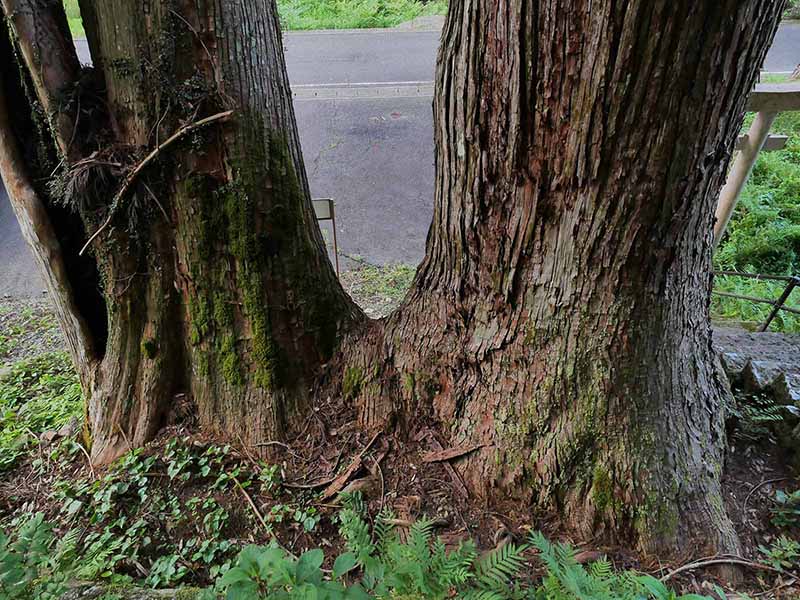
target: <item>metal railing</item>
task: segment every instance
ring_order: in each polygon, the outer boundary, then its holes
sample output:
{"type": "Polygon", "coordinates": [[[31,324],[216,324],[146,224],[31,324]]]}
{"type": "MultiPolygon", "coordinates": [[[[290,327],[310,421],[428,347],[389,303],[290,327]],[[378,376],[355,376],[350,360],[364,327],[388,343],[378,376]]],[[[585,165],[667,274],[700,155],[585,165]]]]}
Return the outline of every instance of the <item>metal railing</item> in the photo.
{"type": "Polygon", "coordinates": [[[800,309],[787,306],[785,304],[796,287],[800,287],[800,276],[783,276],[756,274],[733,271],[715,271],[714,276],[733,276],[761,280],[781,281],[788,283],[779,298],[775,300],[712,290],[712,293],[719,296],[772,305],[772,309],[766,321],[759,327],[758,332],[766,332],[769,326],[781,310],[794,314],[800,315],[800,309]]]}

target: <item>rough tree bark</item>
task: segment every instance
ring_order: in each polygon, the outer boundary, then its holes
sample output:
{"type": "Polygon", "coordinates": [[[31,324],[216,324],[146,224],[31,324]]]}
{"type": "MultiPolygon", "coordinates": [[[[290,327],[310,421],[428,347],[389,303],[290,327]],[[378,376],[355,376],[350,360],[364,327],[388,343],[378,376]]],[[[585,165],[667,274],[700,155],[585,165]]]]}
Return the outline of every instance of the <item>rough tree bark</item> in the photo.
{"type": "Polygon", "coordinates": [[[711,3],[669,0],[596,3],[466,0],[451,4],[440,52],[434,105],[437,166],[435,212],[424,261],[404,305],[384,323],[375,325],[346,350],[348,389],[356,388],[363,424],[373,427],[398,419],[412,430],[425,420],[447,433],[453,445],[485,445],[460,467],[474,488],[490,496],[514,495],[557,513],[585,536],[607,531],[647,552],[700,548],[736,550],[737,540],[722,503],[720,484],[724,449],[723,406],[726,384],[712,351],[709,312],[713,212],[733,142],[741,126],[745,100],[776,28],[783,2],[733,0],[711,3]]]}
{"type": "MultiPolygon", "coordinates": [[[[314,372],[332,354],[340,330],[361,314],[339,287],[315,223],[293,114],[275,5],[262,0],[179,2],[171,0],[80,2],[96,69],[80,69],[59,0],[2,0],[23,70],[4,70],[5,115],[24,115],[20,122],[2,123],[6,150],[3,173],[24,229],[38,233],[31,240],[60,306],[59,318],[70,344],[86,393],[93,460],[103,463],[152,438],[179,403],[188,403],[203,425],[247,444],[280,437],[306,406],[314,372]],[[79,283],[58,264],[77,255],[89,238],[94,259],[82,272],[94,278],[79,283]],[[71,228],[80,232],[69,244],[52,225],[60,205],[81,216],[71,228]],[[13,157],[36,145],[42,158],[23,165],[13,157]],[[55,170],[54,185],[40,189],[15,183],[45,180],[55,170]],[[75,292],[101,289],[99,308],[75,292]],[[90,317],[96,322],[93,330],[83,325],[90,317]],[[205,118],[212,120],[206,127],[195,126],[205,118]]],[[[3,64],[12,65],[11,47],[4,41],[3,64]]]]}
{"type": "MultiPolygon", "coordinates": [[[[484,445],[458,466],[478,494],[512,496],[559,513],[582,534],[606,533],[649,552],[696,548],[735,549],[737,542],[721,502],[723,378],[714,366],[708,316],[713,207],[750,90],[781,13],[781,0],[539,2],[535,0],[464,0],[451,2],[439,57],[435,111],[437,171],[435,208],[426,257],[404,306],[385,321],[367,322],[336,283],[314,222],[294,123],[274,2],[266,0],[80,0],[96,70],[74,73],[74,59],[49,64],[40,49],[47,43],[68,51],[63,14],[46,0],[2,0],[27,69],[2,73],[11,111],[26,113],[25,92],[47,111],[0,127],[13,135],[10,155],[37,139],[47,160],[28,157],[34,183],[61,163],[56,186],[29,190],[53,224],[33,249],[60,248],[64,263],[108,220],[112,224],[92,241],[93,261],[50,271],[63,300],[62,328],[86,333],[74,350],[87,394],[94,459],[102,461],[152,437],[179,396],[189,398],[202,424],[247,443],[280,435],[307,404],[317,370],[339,349],[328,377],[357,408],[365,428],[396,426],[408,435],[430,426],[454,444],[484,445]],[[80,215],[80,235],[70,237],[54,222],[61,200],[80,215]],[[231,110],[234,116],[192,131],[164,150],[159,146],[184,126],[231,110]],[[26,27],[26,18],[54,20],[54,26],[26,27]],[[135,168],[154,149],[158,158],[140,171],[135,168]],[[103,294],[85,293],[92,276],[103,294]]],[[[20,166],[0,156],[6,181],[20,166]]],[[[18,195],[22,223],[36,219],[18,195]]]]}

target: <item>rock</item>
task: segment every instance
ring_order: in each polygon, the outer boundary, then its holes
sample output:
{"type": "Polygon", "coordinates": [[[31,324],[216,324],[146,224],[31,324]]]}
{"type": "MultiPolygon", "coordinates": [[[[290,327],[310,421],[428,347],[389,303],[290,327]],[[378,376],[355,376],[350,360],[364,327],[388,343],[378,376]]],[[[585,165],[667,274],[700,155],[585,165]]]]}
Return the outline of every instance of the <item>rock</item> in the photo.
{"type": "Polygon", "coordinates": [[[719,352],[722,365],[732,384],[740,386],[751,392],[765,392],[774,393],[781,403],[800,405],[800,335],[794,334],[766,333],[756,333],[730,328],[714,327],[714,347],[719,352]]]}
{"type": "Polygon", "coordinates": [[[40,435],[40,442],[44,445],[48,445],[52,443],[58,436],[58,431],[52,430],[48,430],[40,435]]]}
{"type": "Polygon", "coordinates": [[[724,370],[729,376],[738,377],[746,368],[748,361],[746,355],[738,352],[722,352],[720,356],[724,370]]]}
{"type": "Polygon", "coordinates": [[[759,360],[751,359],[746,368],[744,375],[746,388],[755,391],[761,391],[770,388],[783,374],[783,369],[781,364],[770,360],[759,360]]]}
{"type": "Polygon", "coordinates": [[[800,406],[800,375],[796,374],[785,374],[773,385],[773,389],[778,399],[782,404],[800,406]]]}
{"type": "Polygon", "coordinates": [[[80,422],[77,417],[73,417],[68,423],[61,427],[58,431],[58,438],[67,438],[71,437],[80,430],[80,422]]]}

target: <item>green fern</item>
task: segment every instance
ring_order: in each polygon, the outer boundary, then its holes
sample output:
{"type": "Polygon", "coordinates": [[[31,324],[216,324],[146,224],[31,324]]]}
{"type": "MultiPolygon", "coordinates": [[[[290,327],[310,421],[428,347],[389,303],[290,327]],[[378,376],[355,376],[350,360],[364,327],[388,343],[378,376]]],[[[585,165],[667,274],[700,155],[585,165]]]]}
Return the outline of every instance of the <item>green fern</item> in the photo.
{"type": "Polygon", "coordinates": [[[478,585],[483,590],[499,592],[508,588],[510,582],[514,579],[525,564],[523,554],[527,547],[513,544],[504,544],[489,553],[474,566],[478,585]]]}
{"type": "Polygon", "coordinates": [[[343,507],[339,514],[340,532],[345,541],[346,548],[356,557],[357,564],[365,568],[375,553],[375,546],[372,542],[372,536],[369,526],[362,516],[366,510],[360,493],[339,495],[343,507]]]}
{"type": "Polygon", "coordinates": [[[395,526],[390,522],[397,517],[394,512],[386,506],[376,516],[374,527],[374,534],[375,546],[379,554],[384,554],[388,546],[398,542],[398,538],[395,526]]]}

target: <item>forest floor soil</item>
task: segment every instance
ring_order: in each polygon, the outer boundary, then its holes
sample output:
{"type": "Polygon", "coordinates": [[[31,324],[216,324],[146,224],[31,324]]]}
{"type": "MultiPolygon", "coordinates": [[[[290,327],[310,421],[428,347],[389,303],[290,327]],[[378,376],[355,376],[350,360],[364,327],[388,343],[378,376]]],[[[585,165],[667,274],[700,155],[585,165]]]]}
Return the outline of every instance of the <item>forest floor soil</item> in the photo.
{"type": "MultiPolygon", "coordinates": [[[[684,556],[665,562],[641,558],[627,548],[597,540],[579,540],[561,526],[555,514],[535,513],[515,502],[475,498],[465,487],[458,472],[460,459],[429,462],[430,455],[447,444],[421,423],[413,428],[412,439],[397,433],[366,434],[357,427],[355,416],[339,399],[329,398],[319,402],[296,437],[283,443],[269,441],[257,448],[233,444],[224,453],[189,421],[172,425],[138,454],[136,465],[147,464],[145,471],[92,470],[75,442],[66,451],[61,432],[36,432],[38,439],[10,470],[0,471],[0,529],[22,514],[43,512],[62,534],[76,525],[78,517],[91,508],[94,522],[87,527],[100,536],[122,517],[129,524],[141,518],[146,525],[137,537],[168,540],[163,544],[211,543],[206,530],[175,517],[175,511],[191,515],[196,506],[217,507],[227,515],[215,536],[237,545],[264,544],[275,538],[292,553],[322,547],[330,562],[343,548],[337,530],[337,491],[361,491],[371,515],[391,508],[401,528],[422,516],[433,520],[444,543],[452,546],[471,538],[485,551],[509,540],[523,541],[531,530],[541,530],[549,539],[574,542],[581,562],[607,556],[616,568],[637,570],[661,576],[702,556],[684,556]],[[117,489],[110,513],[92,503],[117,489]],[[203,457],[220,456],[211,472],[205,472],[203,457]],[[182,465],[189,478],[174,473],[182,465]],[[220,479],[220,474],[235,474],[233,479],[220,479]]],[[[752,333],[732,328],[716,328],[715,342],[732,377],[737,404],[728,420],[729,448],[723,480],[724,503],[742,542],[743,558],[763,564],[764,552],[783,535],[800,540],[800,527],[775,525],[776,493],[800,488],[798,448],[786,443],[794,433],[759,415],[781,409],[774,393],[781,373],[795,374],[799,364],[800,336],[752,333]],[[752,398],[769,405],[751,408],[752,398]]],[[[64,348],[46,299],[33,302],[0,298],[0,387],[4,370],[33,357],[64,348]]],[[[363,264],[343,274],[343,284],[371,317],[384,317],[400,303],[415,270],[399,264],[386,269],[363,264]]],[[[753,597],[800,598],[800,568],[782,572],[746,569],[735,587],[753,597]]],[[[731,590],[713,569],[684,571],[669,581],[679,590],[713,596],[715,584],[731,590]]],[[[137,560],[116,566],[119,571],[138,578],[150,570],[156,548],[142,547],[137,560]]],[[[204,586],[213,579],[206,564],[186,560],[187,575],[179,583],[204,586]]],[[[541,574],[541,565],[531,552],[529,577],[541,574]]],[[[799,420],[789,415],[791,426],[800,432],[799,420]]]]}

